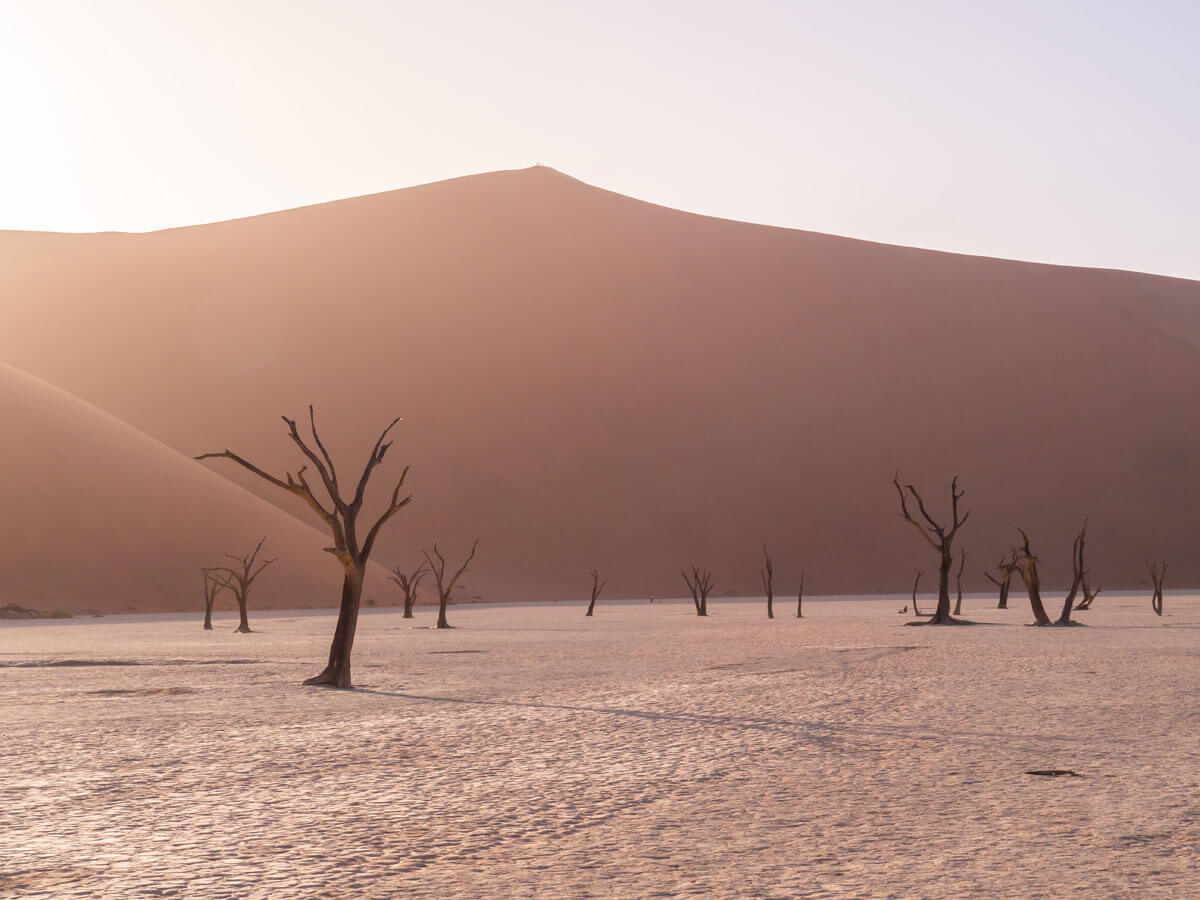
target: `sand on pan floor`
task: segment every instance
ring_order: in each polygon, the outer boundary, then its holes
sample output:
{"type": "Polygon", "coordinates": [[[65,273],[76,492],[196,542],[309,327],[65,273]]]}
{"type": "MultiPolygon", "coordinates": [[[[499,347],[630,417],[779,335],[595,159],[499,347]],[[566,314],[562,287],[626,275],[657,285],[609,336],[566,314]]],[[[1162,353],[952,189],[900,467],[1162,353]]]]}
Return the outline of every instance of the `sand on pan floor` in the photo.
{"type": "Polygon", "coordinates": [[[213,633],[200,630],[199,616],[0,623],[0,896],[369,897],[1021,897],[1194,896],[1200,884],[1200,597],[1168,596],[1166,618],[1152,616],[1148,599],[1102,595],[1081,629],[1028,629],[1028,608],[998,611],[971,600],[971,618],[997,625],[943,629],[902,627],[898,600],[810,601],[804,619],[766,620],[761,605],[717,600],[707,621],[681,603],[600,604],[592,620],[574,605],[451,608],[452,631],[432,631],[428,608],[412,623],[393,611],[365,611],[359,628],[354,693],[305,688],[298,681],[319,669],[334,620],[328,613],[255,616],[258,634],[234,635],[227,615],[213,633]],[[1026,770],[1062,768],[1084,777],[1036,778],[1026,770]]]}

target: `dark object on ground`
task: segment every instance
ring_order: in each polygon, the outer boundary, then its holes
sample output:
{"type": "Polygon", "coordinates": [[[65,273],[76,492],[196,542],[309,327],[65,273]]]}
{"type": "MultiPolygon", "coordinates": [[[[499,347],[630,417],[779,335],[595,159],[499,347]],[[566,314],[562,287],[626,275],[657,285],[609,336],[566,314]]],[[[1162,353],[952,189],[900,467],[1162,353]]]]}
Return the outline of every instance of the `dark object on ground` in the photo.
{"type": "Polygon", "coordinates": [[[1052,769],[1048,770],[1028,770],[1025,774],[1029,775],[1051,777],[1060,777],[1064,776],[1073,777],[1084,777],[1082,774],[1072,770],[1058,769],[1052,769]]]}

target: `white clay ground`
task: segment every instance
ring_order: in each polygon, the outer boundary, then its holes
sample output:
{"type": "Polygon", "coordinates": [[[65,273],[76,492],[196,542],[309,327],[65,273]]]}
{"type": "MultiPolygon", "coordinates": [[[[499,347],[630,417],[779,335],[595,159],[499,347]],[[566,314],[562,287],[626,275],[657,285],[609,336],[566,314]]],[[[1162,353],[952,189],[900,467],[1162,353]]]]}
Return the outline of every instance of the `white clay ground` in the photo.
{"type": "Polygon", "coordinates": [[[969,600],[970,619],[1001,624],[962,628],[909,628],[892,599],[807,601],[803,621],[785,601],[768,622],[761,604],[715,599],[707,621],[682,603],[601,603],[591,620],[580,605],[451,607],[452,631],[436,632],[428,607],[411,623],[393,611],[363,611],[357,644],[354,693],[301,687],[323,662],[334,620],[331,613],[251,615],[257,634],[237,635],[229,612],[205,633],[197,615],[0,623],[0,896],[35,897],[820,897],[1200,897],[1200,597],[1167,595],[1167,617],[1154,617],[1147,597],[1100,596],[1081,629],[1031,629],[1027,602],[1014,591],[1013,610],[997,611],[990,600],[969,600]],[[1036,778],[1027,769],[1076,769],[1083,777],[1036,778]],[[136,662],[140,665],[45,666],[62,660],[136,662]]]}

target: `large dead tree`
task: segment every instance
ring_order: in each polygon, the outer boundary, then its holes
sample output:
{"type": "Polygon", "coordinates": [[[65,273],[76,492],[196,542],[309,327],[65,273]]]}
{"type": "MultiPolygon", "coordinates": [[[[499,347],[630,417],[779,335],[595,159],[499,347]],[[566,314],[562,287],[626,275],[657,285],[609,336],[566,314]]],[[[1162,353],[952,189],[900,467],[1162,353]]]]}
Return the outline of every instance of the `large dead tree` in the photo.
{"type": "Polygon", "coordinates": [[[212,613],[216,596],[226,587],[217,575],[217,569],[213,567],[205,567],[201,569],[204,583],[205,605],[204,630],[213,630],[212,619],[212,613]]]}
{"type": "Polygon", "coordinates": [[[985,577],[999,588],[998,609],[1007,609],[1012,576],[1018,571],[1018,564],[1015,560],[1015,553],[1003,555],[995,569],[999,572],[1000,578],[995,577],[989,572],[984,572],[985,577]]]}
{"type": "Polygon", "coordinates": [[[961,607],[963,595],[961,580],[967,555],[965,549],[960,551],[960,565],[956,575],[956,585],[957,593],[956,602],[952,614],[956,616],[961,614],[961,607]]]}
{"type": "Polygon", "coordinates": [[[381,529],[390,519],[411,502],[411,495],[401,496],[409,468],[404,468],[385,509],[360,541],[358,530],[358,520],[371,474],[383,460],[392,443],[386,437],[400,420],[396,418],[385,428],[376,442],[363,470],[351,499],[345,499],[332,461],[317,433],[313,409],[310,405],[310,427],[314,449],[299,433],[294,420],[282,417],[288,428],[290,438],[309,462],[301,466],[294,475],[288,471],[283,479],[272,475],[227,449],[221,452],[201,454],[197,459],[227,458],[272,484],[302,499],[330,530],[334,545],[325,549],[340,562],[344,575],[339,613],[327,664],[323,671],[303,683],[311,685],[325,685],[346,689],[352,687],[350,662],[368,559],[381,529]],[[315,467],[328,499],[329,507],[319,499],[304,475],[310,464],[315,467]]]}
{"type": "Polygon", "coordinates": [[[760,572],[760,576],[764,590],[767,603],[767,618],[774,619],[773,608],[773,563],[768,553],[765,543],[763,544],[764,564],[760,572]]]}
{"type": "Polygon", "coordinates": [[[1152,609],[1160,618],[1163,614],[1163,584],[1167,568],[1165,561],[1157,563],[1150,563],[1147,559],[1146,566],[1153,583],[1152,609]]]}
{"type": "Polygon", "coordinates": [[[912,484],[901,486],[896,472],[892,481],[898,493],[901,510],[899,515],[916,530],[921,536],[940,556],[938,604],[933,616],[927,624],[959,624],[959,620],[954,619],[951,613],[949,587],[949,575],[953,560],[953,541],[958,531],[970,516],[969,511],[960,515],[959,502],[964,493],[957,488],[957,475],[951,481],[951,523],[949,527],[943,526],[930,516],[920,495],[912,484]],[[906,498],[906,491],[915,501],[925,524],[918,523],[910,513],[906,498]]]}
{"type": "Polygon", "coordinates": [[[476,539],[466,559],[460,568],[451,576],[447,579],[446,570],[447,562],[435,542],[431,554],[429,550],[423,552],[433,574],[439,597],[439,612],[436,628],[441,629],[450,628],[446,615],[446,611],[449,599],[459,579],[467,570],[475,555],[479,540],[476,539]]]}
{"type": "Polygon", "coordinates": [[[692,595],[697,616],[707,616],[707,599],[713,584],[711,572],[706,569],[692,565],[690,574],[685,570],[680,571],[692,595]]]}
{"type": "Polygon", "coordinates": [[[418,593],[419,584],[429,572],[428,563],[423,560],[417,568],[411,572],[407,572],[398,565],[393,568],[390,578],[400,587],[403,597],[403,618],[409,619],[413,618],[413,611],[418,593]]]}
{"type": "Polygon", "coordinates": [[[260,541],[252,553],[242,556],[226,553],[225,556],[235,562],[234,566],[217,567],[212,570],[221,582],[221,586],[233,593],[238,607],[240,620],[234,633],[251,633],[248,621],[248,601],[250,590],[254,582],[264,569],[277,559],[264,560],[255,568],[257,557],[266,539],[264,536],[260,541]]]}
{"type": "Polygon", "coordinates": [[[1086,574],[1084,567],[1084,550],[1087,520],[1074,540],[1072,552],[1073,580],[1058,620],[1052,621],[1046,612],[1040,593],[1040,576],[1038,570],[1038,558],[1031,550],[1028,536],[1021,528],[1017,529],[1022,537],[1022,546],[1014,549],[1013,556],[1029,596],[1032,611],[1037,625],[1073,625],[1070,615],[1081,584],[1086,574]]]}
{"type": "Polygon", "coordinates": [[[805,572],[802,568],[799,588],[798,593],[796,618],[802,618],[802,607],[804,591],[805,577],[805,572]]]}
{"type": "Polygon", "coordinates": [[[607,583],[606,579],[601,581],[598,570],[594,569],[589,572],[592,578],[591,598],[586,613],[586,617],[593,617],[594,609],[597,600],[607,583]]]}

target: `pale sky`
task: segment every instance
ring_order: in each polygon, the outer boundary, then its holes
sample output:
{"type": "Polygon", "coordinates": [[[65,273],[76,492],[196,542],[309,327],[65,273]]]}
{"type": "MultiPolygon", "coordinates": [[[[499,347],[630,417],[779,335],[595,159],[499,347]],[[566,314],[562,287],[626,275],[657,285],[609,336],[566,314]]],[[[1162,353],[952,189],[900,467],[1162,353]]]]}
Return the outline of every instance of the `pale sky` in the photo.
{"type": "Polygon", "coordinates": [[[1006,257],[1200,277],[1200,2],[923,0],[555,2],[388,2],[368,0],[0,0],[0,228],[76,231],[154,229],[236,217],[474,173],[544,163],[593,184],[653,202],[712,215],[911,245],[1006,257]]]}

